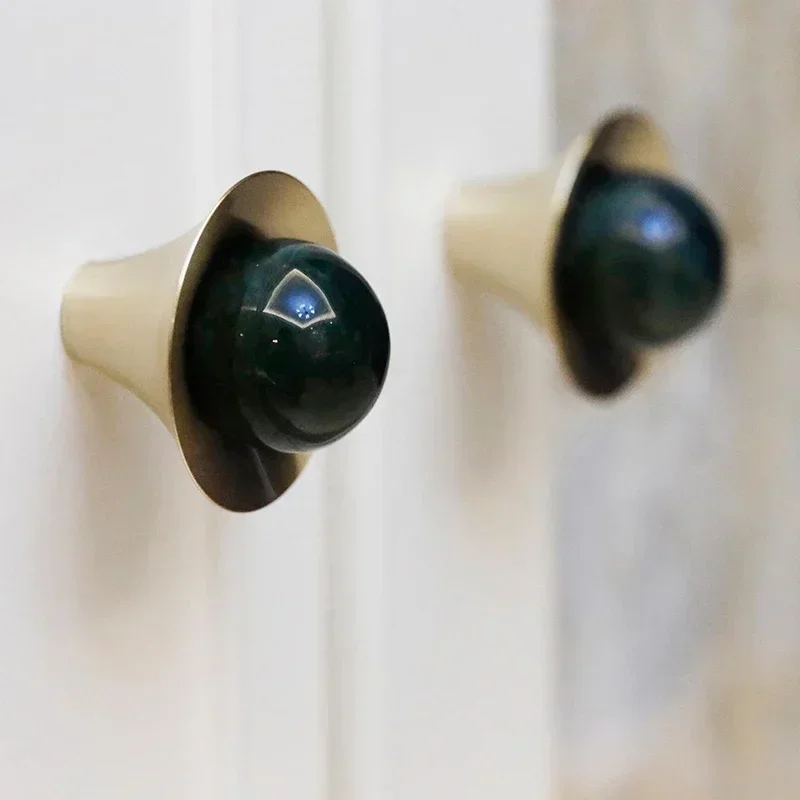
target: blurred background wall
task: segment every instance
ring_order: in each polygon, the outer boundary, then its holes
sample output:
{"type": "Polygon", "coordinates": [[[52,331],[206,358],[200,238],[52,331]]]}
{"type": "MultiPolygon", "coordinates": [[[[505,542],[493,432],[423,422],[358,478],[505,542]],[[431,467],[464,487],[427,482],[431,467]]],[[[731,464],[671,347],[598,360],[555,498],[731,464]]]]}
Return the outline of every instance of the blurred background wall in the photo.
{"type": "Polygon", "coordinates": [[[732,250],[731,279],[725,308],[714,324],[686,345],[645,386],[601,407],[564,393],[558,491],[562,626],[559,764],[563,800],[797,800],[800,795],[800,258],[800,5],[796,0],[554,0],[556,23],[557,128],[560,147],[612,107],[638,102],[655,114],[671,136],[680,170],[709,199],[726,225],[732,250]]]}

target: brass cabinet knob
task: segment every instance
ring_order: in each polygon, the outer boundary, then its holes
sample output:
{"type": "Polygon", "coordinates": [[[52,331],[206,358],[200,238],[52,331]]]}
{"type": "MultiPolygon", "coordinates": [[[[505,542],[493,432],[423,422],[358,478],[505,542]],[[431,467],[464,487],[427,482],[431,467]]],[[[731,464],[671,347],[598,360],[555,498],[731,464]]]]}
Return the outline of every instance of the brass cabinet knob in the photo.
{"type": "Polygon", "coordinates": [[[445,226],[448,263],[458,278],[501,295],[543,325],[556,342],[561,361],[572,381],[589,396],[613,395],[649,366],[656,351],[696,330],[717,307],[724,285],[725,253],[724,236],[712,213],[695,193],[674,177],[666,140],[654,122],[640,111],[621,111],[610,116],[589,133],[579,138],[555,164],[540,174],[462,186],[448,207],[445,226]]]}
{"type": "Polygon", "coordinates": [[[388,326],[381,304],[364,278],[337,254],[333,232],[322,206],[303,184],[282,172],[260,172],[243,179],[227,192],[203,224],[178,239],[149,252],[118,261],[89,263],[80,268],[67,287],[62,302],[62,338],[71,358],[98,369],[139,396],[159,416],[174,437],[193,478],[212,501],[233,512],[260,509],[282,494],[299,475],[311,451],[337,440],[360,422],[378,399],[387,372],[390,346],[388,326]]]}

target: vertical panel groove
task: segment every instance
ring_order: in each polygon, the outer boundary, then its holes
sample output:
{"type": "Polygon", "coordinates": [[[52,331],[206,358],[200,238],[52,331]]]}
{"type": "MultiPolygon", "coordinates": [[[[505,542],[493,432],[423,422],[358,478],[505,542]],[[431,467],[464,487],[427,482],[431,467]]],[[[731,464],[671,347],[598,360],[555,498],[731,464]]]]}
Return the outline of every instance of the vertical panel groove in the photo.
{"type": "MultiPolygon", "coordinates": [[[[382,745],[381,731],[383,594],[382,587],[381,419],[380,402],[367,420],[345,441],[333,447],[327,456],[328,502],[328,593],[328,800],[373,800],[386,797],[381,783],[382,745]]],[[[325,0],[325,193],[343,256],[363,272],[380,294],[383,235],[381,52],[380,0],[325,0]]]]}
{"type": "Polygon", "coordinates": [[[198,0],[191,4],[192,52],[190,81],[194,127],[192,137],[195,153],[198,197],[204,208],[235,178],[242,155],[242,80],[241,53],[238,32],[240,7],[238,0],[198,0]]]}
{"type": "MultiPolygon", "coordinates": [[[[216,198],[233,178],[241,153],[241,117],[240,110],[241,72],[237,44],[239,0],[195,0],[190,5],[190,54],[188,84],[190,88],[191,140],[187,145],[193,148],[195,222],[203,218],[216,198]]],[[[193,796],[217,800],[240,796],[239,778],[242,772],[241,726],[237,710],[239,702],[236,663],[240,643],[234,641],[231,623],[238,611],[235,596],[228,591],[231,577],[222,567],[220,543],[221,517],[209,507],[207,514],[209,525],[206,530],[207,594],[197,600],[198,614],[204,626],[203,654],[207,660],[207,673],[197,690],[198,697],[207,699],[204,719],[191,721],[194,727],[208,732],[193,764],[187,770],[193,782],[193,796]]]]}

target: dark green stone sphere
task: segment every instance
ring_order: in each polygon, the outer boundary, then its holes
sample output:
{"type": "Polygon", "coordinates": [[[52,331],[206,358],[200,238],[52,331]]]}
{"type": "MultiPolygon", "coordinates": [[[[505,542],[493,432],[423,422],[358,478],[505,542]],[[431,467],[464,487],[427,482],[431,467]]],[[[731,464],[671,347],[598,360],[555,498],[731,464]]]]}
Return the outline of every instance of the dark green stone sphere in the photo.
{"type": "Polygon", "coordinates": [[[327,445],[343,436],[363,419],[378,398],[386,376],[390,347],[388,326],[381,304],[363,277],[334,252],[310,243],[286,239],[267,241],[247,230],[229,238],[217,248],[192,302],[185,346],[185,367],[190,396],[200,417],[216,431],[239,440],[285,452],[303,452],[327,445]]]}
{"type": "Polygon", "coordinates": [[[576,324],[588,332],[628,347],[659,346],[682,338],[704,322],[718,303],[723,287],[724,246],[722,236],[711,213],[692,192],[677,183],[661,177],[592,166],[581,177],[565,221],[557,261],[557,282],[560,303],[576,324]]]}

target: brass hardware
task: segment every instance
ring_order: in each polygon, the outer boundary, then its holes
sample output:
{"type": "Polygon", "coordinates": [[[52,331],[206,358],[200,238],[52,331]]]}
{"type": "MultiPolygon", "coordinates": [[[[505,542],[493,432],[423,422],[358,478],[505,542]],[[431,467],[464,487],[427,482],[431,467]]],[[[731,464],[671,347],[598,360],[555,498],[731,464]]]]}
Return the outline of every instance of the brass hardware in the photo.
{"type": "Polygon", "coordinates": [[[245,225],[269,239],[299,239],[336,251],[335,238],[324,209],[308,188],[291,176],[280,172],[259,172],[241,180],[222,197],[204,223],[179,238],[154,250],[116,261],[87,263],[77,271],[65,289],[60,316],[64,347],[72,359],[96,369],[133,392],[155,412],[175,439],[193,480],[212,501],[225,509],[242,512],[260,509],[279,497],[298,477],[309,457],[307,453],[286,453],[231,440],[204,424],[191,404],[184,373],[184,341],[191,302],[215,247],[234,229],[245,225]]]}
{"type": "Polygon", "coordinates": [[[587,342],[568,332],[557,299],[555,264],[561,241],[562,226],[579,181],[588,165],[598,164],[613,169],[666,178],[672,178],[673,170],[667,141],[657,125],[644,113],[634,110],[624,110],[611,115],[586,134],[579,136],[551,166],[542,172],[509,179],[480,182],[462,186],[451,199],[445,216],[445,246],[449,266],[459,281],[494,293],[521,310],[542,327],[556,341],[560,364],[570,380],[582,390],[593,395],[612,394],[651,365],[657,350],[652,348],[632,354],[633,367],[622,376],[604,376],[597,385],[583,374],[580,365],[593,357],[587,342]]]}

